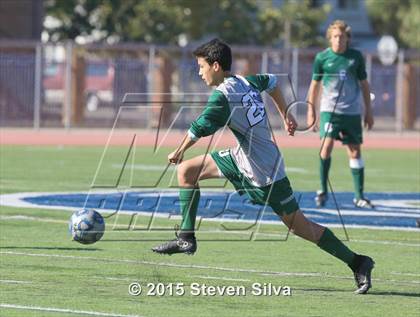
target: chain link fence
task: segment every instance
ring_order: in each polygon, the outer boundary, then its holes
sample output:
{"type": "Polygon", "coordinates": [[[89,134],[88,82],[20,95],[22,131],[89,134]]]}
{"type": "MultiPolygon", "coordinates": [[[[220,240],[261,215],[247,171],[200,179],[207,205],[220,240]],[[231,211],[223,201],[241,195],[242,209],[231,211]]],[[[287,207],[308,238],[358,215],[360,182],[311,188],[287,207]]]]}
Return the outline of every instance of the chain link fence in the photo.
{"type": "MultiPolygon", "coordinates": [[[[175,128],[185,128],[201,112],[210,92],[198,75],[198,69],[190,48],[136,44],[104,45],[76,45],[70,42],[55,44],[31,42],[10,42],[0,41],[0,126],[5,127],[63,127],[67,128],[78,127],[108,128],[113,126],[118,115],[118,127],[151,128],[163,123],[167,127],[173,122],[175,128]],[[125,93],[137,93],[135,102],[122,104],[125,93]],[[182,115],[175,116],[183,106],[182,115]]],[[[376,53],[364,52],[371,89],[376,96],[373,106],[377,130],[391,131],[420,130],[420,92],[418,81],[420,73],[420,52],[416,51],[400,52],[398,61],[390,66],[383,66],[378,59],[376,53]]],[[[233,73],[243,74],[271,72],[278,75],[280,85],[288,103],[298,100],[305,100],[311,79],[314,56],[320,50],[296,49],[289,50],[249,47],[233,47],[234,56],[233,73]]],[[[277,112],[271,102],[267,100],[268,112],[277,112]]],[[[273,128],[279,128],[281,119],[272,121],[273,128]]],[[[304,108],[298,108],[297,116],[305,116],[304,108]]]]}
{"type": "Polygon", "coordinates": [[[35,66],[35,53],[27,52],[0,51],[0,124],[3,126],[13,121],[22,125],[31,125],[34,119],[34,100],[35,66]]]}

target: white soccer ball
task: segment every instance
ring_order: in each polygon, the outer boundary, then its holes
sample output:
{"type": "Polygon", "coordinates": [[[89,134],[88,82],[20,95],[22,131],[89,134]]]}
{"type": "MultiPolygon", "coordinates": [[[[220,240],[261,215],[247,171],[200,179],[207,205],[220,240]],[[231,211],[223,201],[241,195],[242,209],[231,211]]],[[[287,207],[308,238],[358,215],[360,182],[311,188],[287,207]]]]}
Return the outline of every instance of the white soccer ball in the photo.
{"type": "Polygon", "coordinates": [[[104,234],[105,228],[105,222],[103,217],[96,211],[92,209],[83,209],[73,213],[70,219],[69,224],[69,232],[71,235],[73,240],[83,244],[92,244],[100,240],[104,234]]]}

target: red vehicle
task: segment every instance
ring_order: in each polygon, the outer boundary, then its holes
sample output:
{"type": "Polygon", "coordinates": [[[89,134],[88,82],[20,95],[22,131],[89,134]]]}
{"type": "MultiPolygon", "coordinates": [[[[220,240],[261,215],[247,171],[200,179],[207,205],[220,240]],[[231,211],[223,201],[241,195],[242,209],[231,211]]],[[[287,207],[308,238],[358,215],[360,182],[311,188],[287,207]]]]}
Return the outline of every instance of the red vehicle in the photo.
{"type": "MultiPolygon", "coordinates": [[[[86,61],[85,86],[86,106],[87,110],[92,111],[96,110],[100,106],[104,106],[112,102],[112,96],[114,76],[114,68],[111,62],[86,61]]],[[[61,104],[64,102],[65,78],[65,73],[66,65],[63,63],[53,63],[51,64],[46,64],[44,71],[43,85],[45,92],[46,103],[61,104]]]]}

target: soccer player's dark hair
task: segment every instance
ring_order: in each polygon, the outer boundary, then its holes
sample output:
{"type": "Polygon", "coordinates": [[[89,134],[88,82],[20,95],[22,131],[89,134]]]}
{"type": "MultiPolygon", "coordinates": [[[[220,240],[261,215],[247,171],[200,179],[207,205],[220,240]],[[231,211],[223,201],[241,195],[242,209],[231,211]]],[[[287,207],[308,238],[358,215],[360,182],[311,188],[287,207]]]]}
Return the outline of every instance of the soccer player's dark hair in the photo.
{"type": "Polygon", "coordinates": [[[231,49],[228,44],[217,38],[216,38],[202,45],[195,49],[193,53],[195,57],[202,57],[206,60],[209,65],[212,65],[215,61],[221,66],[224,71],[231,71],[232,57],[231,49]]]}

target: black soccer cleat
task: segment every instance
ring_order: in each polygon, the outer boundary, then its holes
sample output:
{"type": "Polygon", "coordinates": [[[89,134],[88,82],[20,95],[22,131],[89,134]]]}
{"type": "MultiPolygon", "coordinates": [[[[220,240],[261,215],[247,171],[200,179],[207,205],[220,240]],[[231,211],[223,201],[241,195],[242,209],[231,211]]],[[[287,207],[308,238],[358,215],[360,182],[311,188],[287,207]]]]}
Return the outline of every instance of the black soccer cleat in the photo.
{"type": "Polygon", "coordinates": [[[357,287],[357,290],[353,293],[358,294],[366,294],[371,287],[372,287],[371,278],[371,272],[374,267],[375,262],[374,262],[372,258],[365,256],[361,255],[363,256],[360,256],[360,263],[358,267],[354,272],[354,276],[357,287]]]}
{"type": "Polygon", "coordinates": [[[324,207],[328,199],[328,194],[324,192],[320,191],[317,191],[317,194],[315,198],[315,202],[317,207],[324,207]]]}
{"type": "Polygon", "coordinates": [[[363,198],[355,199],[357,198],[353,199],[353,202],[356,207],[361,208],[369,209],[373,209],[375,208],[371,201],[365,198],[363,198]]]}
{"type": "Polygon", "coordinates": [[[192,255],[196,252],[197,248],[197,244],[195,236],[193,236],[186,238],[180,237],[176,232],[176,239],[167,242],[152,248],[152,251],[161,254],[166,254],[170,255],[178,253],[182,253],[192,255]]]}

